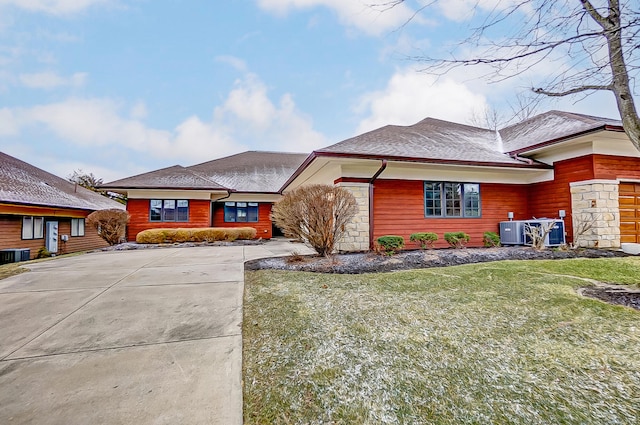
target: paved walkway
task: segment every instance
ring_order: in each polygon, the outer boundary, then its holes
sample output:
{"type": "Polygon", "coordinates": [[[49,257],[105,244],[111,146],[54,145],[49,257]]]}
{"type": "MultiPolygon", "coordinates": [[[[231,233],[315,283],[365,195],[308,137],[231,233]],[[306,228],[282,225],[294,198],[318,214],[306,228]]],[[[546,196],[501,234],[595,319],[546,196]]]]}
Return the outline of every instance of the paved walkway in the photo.
{"type": "Polygon", "coordinates": [[[58,259],[29,265],[32,271],[0,281],[0,424],[216,424],[233,425],[242,423],[242,400],[241,371],[242,340],[241,333],[244,262],[251,259],[307,252],[305,247],[282,241],[272,241],[263,245],[249,246],[147,249],[131,251],[96,253],[58,259]]]}

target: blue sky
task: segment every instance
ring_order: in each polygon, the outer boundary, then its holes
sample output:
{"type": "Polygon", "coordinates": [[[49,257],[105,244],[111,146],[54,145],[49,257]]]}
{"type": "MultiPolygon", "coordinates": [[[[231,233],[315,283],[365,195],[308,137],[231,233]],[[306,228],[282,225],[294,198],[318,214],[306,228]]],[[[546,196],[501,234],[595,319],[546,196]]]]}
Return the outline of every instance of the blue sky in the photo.
{"type": "MultiPolygon", "coordinates": [[[[0,150],[65,178],[78,168],[108,181],[176,164],[187,166],[250,149],[307,152],[387,124],[410,125],[428,116],[464,123],[490,106],[508,116],[516,94],[558,64],[542,64],[523,76],[497,84],[486,83],[483,69],[463,69],[439,78],[416,71],[421,65],[405,57],[425,52],[444,55],[483,11],[495,6],[496,0],[481,0],[479,9],[473,10],[476,0],[451,0],[403,26],[420,1],[412,1],[382,14],[363,6],[368,0],[189,0],[0,0],[0,150]]],[[[544,103],[541,112],[553,108],[617,118],[618,114],[611,94],[600,93],[577,103],[575,98],[544,103]]]]}

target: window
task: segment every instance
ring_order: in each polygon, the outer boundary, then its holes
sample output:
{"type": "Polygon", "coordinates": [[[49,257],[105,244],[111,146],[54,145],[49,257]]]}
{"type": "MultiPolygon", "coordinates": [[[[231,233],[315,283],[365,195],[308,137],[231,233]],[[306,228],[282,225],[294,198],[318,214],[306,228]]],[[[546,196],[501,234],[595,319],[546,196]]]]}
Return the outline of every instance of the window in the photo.
{"type": "Polygon", "coordinates": [[[258,222],[258,203],[252,202],[225,202],[224,207],[224,222],[258,222]]]}
{"type": "Polygon", "coordinates": [[[189,200],[165,200],[151,199],[150,204],[149,221],[166,222],[189,222],[189,200]]]}
{"type": "Polygon", "coordinates": [[[85,219],[76,218],[72,218],[71,221],[71,235],[72,237],[81,236],[85,236],[85,219]]]}
{"type": "Polygon", "coordinates": [[[40,239],[44,238],[44,218],[42,217],[24,216],[22,224],[22,239],[40,239]]]}
{"type": "Polygon", "coordinates": [[[480,185],[476,184],[448,182],[424,182],[424,188],[425,210],[425,217],[481,217],[480,185]]]}

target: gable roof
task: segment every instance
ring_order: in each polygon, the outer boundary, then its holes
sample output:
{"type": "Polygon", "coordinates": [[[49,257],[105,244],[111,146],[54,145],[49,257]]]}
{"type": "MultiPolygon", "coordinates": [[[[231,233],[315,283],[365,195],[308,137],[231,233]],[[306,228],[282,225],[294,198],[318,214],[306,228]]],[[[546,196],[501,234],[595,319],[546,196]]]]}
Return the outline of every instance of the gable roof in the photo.
{"type": "Polygon", "coordinates": [[[208,178],[179,165],[173,166],[149,172],[125,178],[104,184],[100,187],[111,189],[190,189],[213,190],[227,190],[227,188],[216,182],[208,178]]]}
{"type": "Polygon", "coordinates": [[[534,148],[554,143],[594,131],[605,130],[623,131],[622,122],[618,120],[598,117],[587,115],[554,110],[537,115],[531,118],[500,130],[500,134],[502,139],[505,152],[518,153],[525,152],[534,148]]]}
{"type": "Polygon", "coordinates": [[[187,167],[188,170],[215,181],[237,192],[264,193],[277,193],[281,187],[307,157],[308,154],[256,151],[245,152],[187,167]]]}
{"type": "Polygon", "coordinates": [[[124,205],[68,181],[0,151],[0,202],[75,209],[90,210],[113,209],[113,208],[124,209],[124,205]]]}
{"type": "Polygon", "coordinates": [[[445,121],[431,118],[427,118],[411,126],[389,125],[343,141],[331,146],[314,151],[317,156],[330,155],[341,155],[355,157],[382,158],[426,162],[457,163],[514,167],[535,167],[540,164],[527,164],[502,153],[499,139],[494,131],[445,121]]]}

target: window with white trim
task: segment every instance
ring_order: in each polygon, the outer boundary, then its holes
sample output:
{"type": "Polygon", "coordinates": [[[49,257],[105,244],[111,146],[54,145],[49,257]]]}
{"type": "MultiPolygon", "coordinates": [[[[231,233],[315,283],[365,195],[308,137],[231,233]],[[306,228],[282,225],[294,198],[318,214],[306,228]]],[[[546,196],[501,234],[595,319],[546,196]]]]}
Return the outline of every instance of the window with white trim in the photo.
{"type": "Polygon", "coordinates": [[[476,183],[436,182],[424,182],[424,199],[425,217],[453,217],[476,218],[481,217],[480,185],[476,183]]]}
{"type": "Polygon", "coordinates": [[[72,218],[71,221],[71,237],[85,236],[85,219],[83,218],[72,218]]]}
{"type": "Polygon", "coordinates": [[[22,222],[22,240],[33,239],[40,239],[44,238],[44,217],[24,216],[22,222]]]}
{"type": "Polygon", "coordinates": [[[224,207],[224,222],[258,222],[258,202],[225,202],[224,207]]]}

